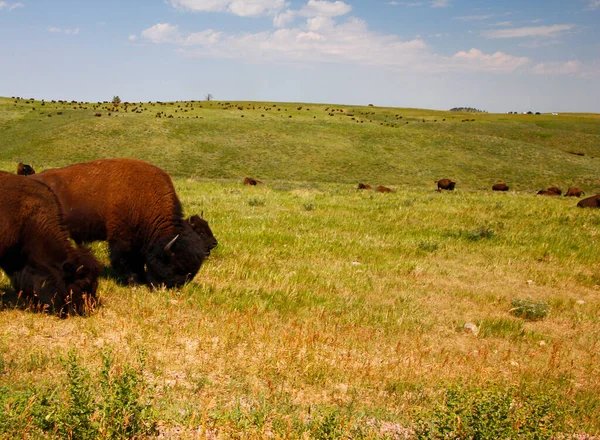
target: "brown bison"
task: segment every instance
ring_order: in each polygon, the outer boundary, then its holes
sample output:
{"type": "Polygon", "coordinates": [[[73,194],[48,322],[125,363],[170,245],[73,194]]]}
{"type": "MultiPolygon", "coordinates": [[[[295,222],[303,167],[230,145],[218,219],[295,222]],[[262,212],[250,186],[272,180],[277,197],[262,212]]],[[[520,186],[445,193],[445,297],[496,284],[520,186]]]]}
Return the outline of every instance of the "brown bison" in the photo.
{"type": "Polygon", "coordinates": [[[33,299],[44,307],[53,308],[61,317],[72,311],[83,313],[86,307],[95,303],[98,277],[101,269],[100,265],[88,249],[72,246],[56,195],[45,185],[28,178],[0,171],[0,262],[0,266],[9,277],[15,290],[27,298],[33,299]]]}
{"type": "Polygon", "coordinates": [[[393,191],[393,190],[387,187],[383,186],[378,186],[376,189],[377,192],[386,193],[392,193],[393,191]]]}
{"type": "Polygon", "coordinates": [[[537,195],[550,196],[560,196],[560,194],[554,191],[548,190],[541,190],[537,192],[537,195]]]}
{"type": "Polygon", "coordinates": [[[552,186],[554,187],[549,187],[547,191],[551,191],[557,193],[558,195],[562,195],[562,190],[560,188],[556,187],[552,186]]]}
{"type": "Polygon", "coordinates": [[[492,189],[494,191],[508,191],[509,189],[509,187],[504,183],[493,184],[492,189]]]}
{"type": "Polygon", "coordinates": [[[584,191],[577,187],[570,187],[565,195],[565,197],[580,197],[585,194],[584,191]]]}
{"type": "Polygon", "coordinates": [[[100,240],[108,240],[111,264],[118,281],[130,283],[139,282],[153,285],[180,286],[195,276],[204,260],[218,243],[207,222],[197,215],[183,220],[182,208],[169,175],[161,169],[144,161],[133,159],[102,159],[57,169],[51,169],[29,177],[44,183],[54,190],[62,208],[71,237],[78,243],[100,240]]]}
{"type": "Polygon", "coordinates": [[[596,194],[596,195],[583,199],[582,200],[578,202],[577,207],[586,208],[600,208],[600,194],[596,194]]]}
{"type": "Polygon", "coordinates": [[[372,189],[372,186],[368,184],[359,183],[358,185],[358,189],[360,190],[364,190],[364,189],[368,190],[372,189]]]}
{"type": "Polygon", "coordinates": [[[258,184],[262,184],[263,182],[259,180],[248,177],[247,176],[244,180],[243,184],[246,185],[256,186],[258,184]]]}
{"type": "Polygon", "coordinates": [[[457,182],[454,182],[449,179],[442,179],[434,183],[438,184],[437,185],[437,191],[446,190],[448,190],[453,191],[455,187],[456,183],[457,182]]]}
{"type": "Polygon", "coordinates": [[[35,170],[29,165],[19,162],[17,169],[17,174],[20,175],[26,175],[24,176],[35,174],[35,170]]]}

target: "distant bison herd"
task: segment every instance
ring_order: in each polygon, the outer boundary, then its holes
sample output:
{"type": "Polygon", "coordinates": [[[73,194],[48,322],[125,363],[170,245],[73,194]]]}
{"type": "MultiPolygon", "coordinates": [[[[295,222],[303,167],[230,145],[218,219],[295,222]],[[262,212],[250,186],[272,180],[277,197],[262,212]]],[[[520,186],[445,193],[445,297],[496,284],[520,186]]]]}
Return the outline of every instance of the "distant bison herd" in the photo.
{"type": "Polygon", "coordinates": [[[140,283],[156,286],[177,287],[192,279],[217,242],[207,222],[196,214],[184,220],[181,205],[169,175],[159,168],[144,161],[132,159],[103,159],[49,170],[36,174],[31,167],[19,163],[17,175],[0,172],[0,202],[3,208],[0,214],[0,266],[9,276],[16,291],[38,303],[53,309],[62,316],[72,312],[82,313],[86,304],[95,304],[97,283],[101,267],[90,251],[80,244],[101,240],[108,241],[112,270],[120,283],[140,283]],[[69,237],[76,243],[78,247],[72,247],[69,237]]]}

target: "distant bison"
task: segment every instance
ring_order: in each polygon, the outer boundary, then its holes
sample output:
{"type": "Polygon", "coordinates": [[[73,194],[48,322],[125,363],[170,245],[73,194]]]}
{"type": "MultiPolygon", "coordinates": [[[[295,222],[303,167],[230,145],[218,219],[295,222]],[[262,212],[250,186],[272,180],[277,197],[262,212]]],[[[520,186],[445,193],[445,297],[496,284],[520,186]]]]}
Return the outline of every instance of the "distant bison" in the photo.
{"type": "Polygon", "coordinates": [[[562,190],[560,188],[552,186],[554,187],[548,187],[548,191],[551,191],[557,193],[558,195],[562,195],[562,190]]]}
{"type": "Polygon", "coordinates": [[[368,184],[359,183],[358,185],[358,189],[361,190],[365,189],[368,190],[372,189],[372,186],[368,184]]]}
{"type": "Polygon", "coordinates": [[[59,315],[63,316],[72,311],[83,313],[87,305],[95,303],[98,277],[101,267],[88,249],[72,246],[66,226],[63,222],[59,203],[54,193],[45,185],[28,178],[0,171],[0,262],[0,266],[9,277],[15,290],[27,298],[34,299],[43,306],[53,308],[59,315]]]}
{"type": "Polygon", "coordinates": [[[377,192],[386,193],[392,193],[393,191],[393,190],[387,187],[383,186],[378,186],[376,189],[377,192]]]}
{"type": "Polygon", "coordinates": [[[454,190],[456,183],[457,182],[454,182],[449,179],[442,179],[436,182],[438,191],[445,190],[450,190],[450,191],[454,190]]]}
{"type": "Polygon", "coordinates": [[[248,177],[247,176],[244,180],[244,185],[248,185],[255,186],[258,184],[262,184],[263,182],[259,180],[248,177]]]}
{"type": "Polygon", "coordinates": [[[600,194],[596,194],[596,195],[583,199],[582,200],[578,202],[577,206],[583,208],[600,208],[600,194]]]}
{"type": "Polygon", "coordinates": [[[554,191],[546,190],[541,190],[537,192],[537,195],[550,196],[560,196],[560,194],[554,191]]]}
{"type": "Polygon", "coordinates": [[[35,174],[35,171],[32,166],[19,162],[17,169],[17,174],[19,175],[23,175],[25,176],[35,174]]]}
{"type": "Polygon", "coordinates": [[[118,279],[130,283],[137,282],[158,285],[164,284],[169,288],[182,285],[195,276],[204,260],[218,243],[207,222],[196,215],[187,220],[183,219],[182,208],[169,175],[159,168],[144,161],[133,159],[103,159],[45,171],[30,177],[44,183],[54,190],[60,202],[71,237],[78,243],[100,240],[108,240],[111,264],[118,279]]]}
{"type": "Polygon", "coordinates": [[[508,191],[509,189],[509,187],[504,183],[493,184],[492,189],[494,191],[508,191]]]}
{"type": "Polygon", "coordinates": [[[585,194],[584,191],[577,187],[570,187],[565,195],[565,197],[580,197],[585,194]]]}

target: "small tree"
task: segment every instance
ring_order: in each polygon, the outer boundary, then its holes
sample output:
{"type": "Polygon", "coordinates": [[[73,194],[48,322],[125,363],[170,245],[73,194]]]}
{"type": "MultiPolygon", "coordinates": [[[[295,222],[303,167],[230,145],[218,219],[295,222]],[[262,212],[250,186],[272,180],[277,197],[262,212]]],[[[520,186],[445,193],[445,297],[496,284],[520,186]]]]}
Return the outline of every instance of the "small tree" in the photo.
{"type": "Polygon", "coordinates": [[[117,95],[115,96],[113,96],[112,103],[116,105],[116,104],[120,104],[121,102],[121,100],[119,96],[117,95]]]}
{"type": "Polygon", "coordinates": [[[209,93],[205,96],[206,101],[211,101],[213,99],[213,95],[209,93]]]}

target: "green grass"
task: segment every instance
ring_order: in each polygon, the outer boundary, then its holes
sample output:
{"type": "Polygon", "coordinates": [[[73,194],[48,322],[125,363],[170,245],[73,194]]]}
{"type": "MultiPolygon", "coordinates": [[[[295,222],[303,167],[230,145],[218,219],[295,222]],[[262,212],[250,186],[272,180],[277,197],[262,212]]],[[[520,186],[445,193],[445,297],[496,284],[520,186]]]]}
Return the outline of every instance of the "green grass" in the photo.
{"type": "MultiPolygon", "coordinates": [[[[143,438],[157,433],[183,438],[392,438],[408,431],[413,437],[438,438],[450,432],[462,438],[550,437],[554,432],[600,434],[600,367],[598,345],[600,271],[597,246],[600,218],[596,210],[575,209],[575,199],[535,197],[531,190],[552,184],[566,187],[580,178],[585,191],[592,194],[598,168],[591,155],[599,154],[598,115],[533,116],[513,115],[474,115],[475,123],[460,123],[461,115],[420,110],[367,108],[357,110],[377,112],[372,122],[357,123],[348,116],[327,116],[323,105],[281,104],[288,112],[252,110],[205,108],[193,110],[205,119],[158,119],[156,106],[141,114],[94,117],[95,110],[69,110],[40,121],[24,103],[0,102],[0,168],[13,171],[19,159],[40,169],[104,156],[133,156],[147,159],[170,170],[187,214],[203,212],[220,243],[192,282],[181,289],[151,291],[144,287],[124,288],[105,278],[100,283],[101,306],[91,317],[62,319],[14,308],[5,295],[0,317],[0,437],[60,438],[78,428],[82,437],[116,438],[128,428],[143,438]],[[486,189],[499,169],[507,169],[516,180],[498,176],[519,190],[496,194],[486,189]],[[484,140],[493,138],[527,157],[525,163],[499,154],[484,140]],[[433,180],[442,174],[460,182],[455,192],[434,193],[433,180]],[[390,195],[356,190],[356,182],[393,185],[398,191],[390,195]],[[551,310],[548,314],[514,314],[514,299],[551,310]],[[249,188],[241,183],[246,174],[266,182],[249,188]],[[463,331],[465,321],[479,326],[478,335],[463,331]],[[410,121],[406,128],[394,120],[395,113],[410,121]],[[377,125],[386,118],[398,128],[377,125]],[[586,149],[583,157],[563,153],[586,149]],[[432,150],[432,135],[442,148],[432,150]],[[78,398],[78,412],[69,409],[78,398]]],[[[94,243],[95,253],[108,264],[106,245],[94,243]]],[[[9,289],[9,280],[0,272],[0,290],[9,289]]]]}

